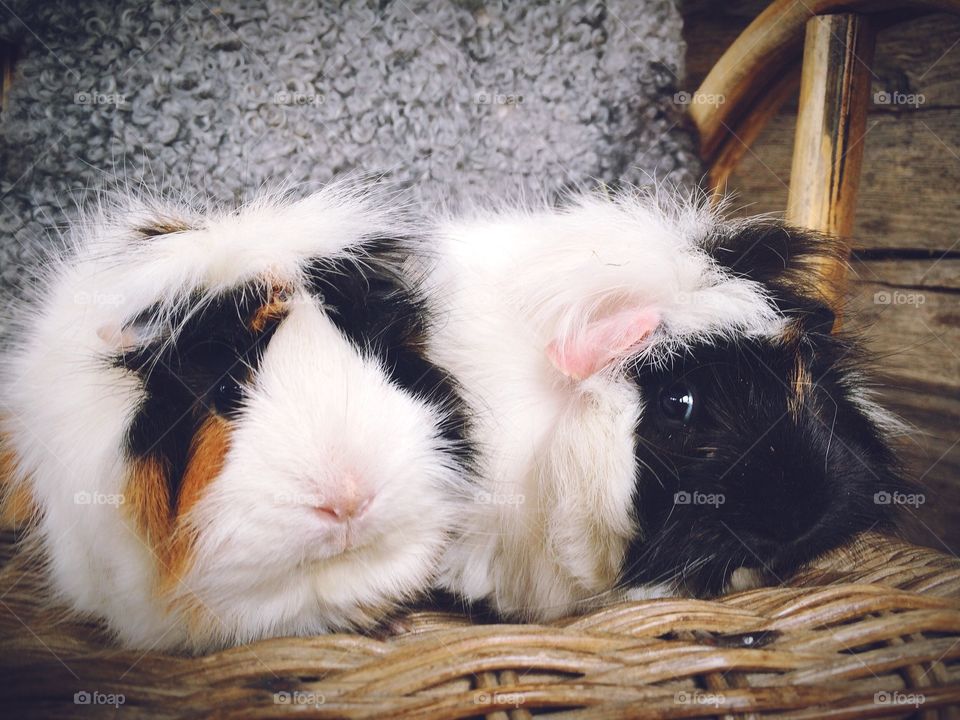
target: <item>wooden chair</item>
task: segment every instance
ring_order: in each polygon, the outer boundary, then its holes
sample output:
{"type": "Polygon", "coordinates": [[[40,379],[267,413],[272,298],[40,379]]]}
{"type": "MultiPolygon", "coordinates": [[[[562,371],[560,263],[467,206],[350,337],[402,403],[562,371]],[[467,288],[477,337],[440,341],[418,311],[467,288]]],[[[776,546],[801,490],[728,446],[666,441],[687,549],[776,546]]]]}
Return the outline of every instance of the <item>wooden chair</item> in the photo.
{"type": "MultiPolygon", "coordinates": [[[[799,84],[800,101],[785,219],[795,225],[834,235],[843,246],[840,256],[849,258],[854,215],[863,153],[867,110],[870,99],[870,72],[877,28],[903,18],[903,12],[911,14],[937,10],[960,14],[960,0],[776,0],[763,11],[725,52],[702,83],[695,96],[720,99],[716,102],[693,102],[689,112],[700,134],[701,153],[710,168],[709,182],[719,194],[744,153],[799,84]]],[[[838,312],[845,291],[846,263],[835,262],[822,270],[822,293],[838,312]]]]}

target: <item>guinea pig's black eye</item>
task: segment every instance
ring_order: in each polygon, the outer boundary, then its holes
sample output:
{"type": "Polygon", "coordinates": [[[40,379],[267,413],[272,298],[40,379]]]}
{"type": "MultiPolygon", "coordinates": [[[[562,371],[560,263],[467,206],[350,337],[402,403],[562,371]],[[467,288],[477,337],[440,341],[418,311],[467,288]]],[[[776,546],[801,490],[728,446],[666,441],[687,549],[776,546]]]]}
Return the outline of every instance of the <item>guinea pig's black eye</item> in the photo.
{"type": "Polygon", "coordinates": [[[212,393],[212,397],[213,403],[217,411],[223,414],[229,413],[235,411],[241,400],[243,395],[243,388],[240,382],[228,375],[219,380],[212,393]]]}
{"type": "Polygon", "coordinates": [[[695,393],[691,385],[683,381],[679,381],[663,388],[660,393],[659,402],[659,408],[664,418],[673,423],[688,425],[693,419],[695,407],[695,393]]]}

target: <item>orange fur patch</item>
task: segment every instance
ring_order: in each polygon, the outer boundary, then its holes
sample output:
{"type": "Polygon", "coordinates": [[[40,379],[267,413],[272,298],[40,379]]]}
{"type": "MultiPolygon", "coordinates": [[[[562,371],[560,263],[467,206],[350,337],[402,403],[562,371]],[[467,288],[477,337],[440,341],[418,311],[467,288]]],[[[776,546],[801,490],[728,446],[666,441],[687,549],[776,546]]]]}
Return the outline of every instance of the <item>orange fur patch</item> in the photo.
{"type": "Polygon", "coordinates": [[[170,535],[172,522],[169,507],[169,493],[165,469],[159,460],[152,457],[133,459],[124,494],[124,505],[133,515],[137,525],[150,547],[156,552],[163,547],[170,535]]]}
{"type": "Polygon", "coordinates": [[[199,429],[193,440],[185,473],[180,486],[180,492],[174,516],[175,526],[164,552],[165,575],[164,585],[169,586],[178,581],[188,569],[196,531],[189,523],[188,516],[212,481],[221,473],[230,444],[230,424],[220,415],[210,415],[199,429]]]}
{"type": "Polygon", "coordinates": [[[259,333],[263,331],[271,321],[281,318],[286,313],[292,292],[290,288],[282,284],[275,283],[270,287],[268,301],[255,312],[250,322],[250,326],[253,331],[259,333]]]}
{"type": "Polygon", "coordinates": [[[779,337],[779,341],[783,344],[795,350],[802,337],[803,329],[800,323],[796,319],[785,324],[785,325],[779,337]]]}
{"type": "Polygon", "coordinates": [[[799,415],[802,408],[805,403],[813,384],[813,380],[809,366],[805,363],[803,359],[798,357],[797,362],[794,368],[790,382],[790,387],[791,391],[788,402],[790,412],[795,416],[799,415]]]}
{"type": "Polygon", "coordinates": [[[17,480],[17,469],[18,461],[16,456],[2,436],[0,436],[0,527],[7,529],[18,529],[26,526],[35,515],[36,505],[27,483],[17,480]]]}
{"type": "Polygon", "coordinates": [[[165,467],[155,458],[142,458],[133,461],[125,492],[125,506],[129,508],[140,531],[158,559],[161,589],[169,589],[181,578],[188,568],[196,534],[185,518],[202,496],[207,486],[220,474],[229,445],[229,422],[217,415],[210,415],[200,427],[193,439],[185,472],[180,484],[179,496],[172,512],[165,467]]]}
{"type": "Polygon", "coordinates": [[[180,220],[171,218],[163,218],[158,220],[154,223],[137,228],[136,230],[142,237],[155,237],[170,234],[188,231],[192,229],[189,225],[180,220]]]}
{"type": "Polygon", "coordinates": [[[193,440],[176,510],[177,518],[183,517],[198,501],[207,485],[221,472],[230,443],[230,426],[227,420],[218,415],[210,415],[201,426],[193,440]]]}

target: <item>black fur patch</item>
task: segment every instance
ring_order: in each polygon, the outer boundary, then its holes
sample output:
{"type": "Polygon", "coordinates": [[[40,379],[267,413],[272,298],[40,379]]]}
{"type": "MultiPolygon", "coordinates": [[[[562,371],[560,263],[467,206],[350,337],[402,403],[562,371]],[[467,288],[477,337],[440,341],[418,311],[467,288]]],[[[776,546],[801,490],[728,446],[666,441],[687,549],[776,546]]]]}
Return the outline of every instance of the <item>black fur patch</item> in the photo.
{"type": "Polygon", "coordinates": [[[635,510],[641,531],[630,547],[621,573],[624,586],[679,580],[692,594],[709,595],[720,592],[737,566],[757,567],[771,578],[786,578],[796,568],[861,531],[891,522],[890,505],[875,502],[875,493],[903,490],[898,465],[881,432],[847,394],[845,379],[858,364],[857,348],[850,341],[821,332],[799,334],[791,340],[748,339],[694,347],[660,367],[638,366],[632,371],[646,404],[636,431],[639,481],[635,510]],[[689,424],[678,423],[671,404],[661,411],[660,399],[669,387],[676,398],[677,382],[694,396],[694,412],[689,424]],[[796,411],[798,396],[792,381],[801,362],[811,380],[796,411]]]}
{"type": "MultiPolygon", "coordinates": [[[[242,404],[243,389],[283,316],[266,316],[262,326],[253,320],[268,299],[268,287],[252,284],[224,294],[203,305],[200,295],[190,299],[168,321],[177,330],[173,344],[164,337],[111,359],[113,364],[139,374],[146,392],[128,431],[127,451],[132,457],[156,459],[166,475],[172,511],[176,503],[194,435],[211,412],[229,416],[242,404]]],[[[471,456],[466,430],[467,416],[455,384],[448,375],[426,359],[422,347],[427,315],[423,303],[392,269],[391,254],[397,251],[390,240],[369,243],[362,261],[351,259],[317,260],[307,269],[308,289],[313,292],[340,331],[362,352],[379,359],[396,385],[441,408],[445,416],[439,432],[462,463],[467,464],[471,456]]],[[[148,325],[160,314],[161,308],[153,307],[134,320],[133,326],[148,325]]]]}
{"type": "Polygon", "coordinates": [[[134,232],[142,238],[152,238],[192,230],[190,226],[181,220],[165,220],[159,219],[154,223],[149,225],[145,225],[135,228],[134,232]]]}
{"type": "Polygon", "coordinates": [[[708,240],[707,245],[714,259],[738,276],[765,283],[775,279],[791,267],[797,256],[814,252],[820,247],[817,237],[795,232],[777,221],[755,222],[746,225],[737,232],[729,232],[724,228],[708,240]]]}
{"type": "Polygon", "coordinates": [[[442,436],[451,442],[460,460],[465,462],[471,455],[467,437],[467,416],[464,404],[452,378],[426,358],[424,344],[429,313],[418,292],[402,279],[394,268],[397,250],[393,240],[374,240],[365,244],[362,259],[344,258],[319,260],[311,264],[308,273],[310,287],[322,302],[334,324],[359,350],[381,361],[393,383],[445,411],[445,419],[440,428],[442,436]]]}
{"type": "Polygon", "coordinates": [[[817,288],[817,282],[829,282],[825,277],[818,279],[817,273],[832,264],[845,262],[840,244],[828,236],[792,227],[779,221],[761,218],[729,226],[721,226],[704,241],[705,248],[716,261],[734,275],[760,283],[766,286],[778,308],[786,314],[803,314],[812,315],[819,329],[833,327],[834,311],[826,305],[817,288]]]}
{"type": "MultiPolygon", "coordinates": [[[[251,370],[258,366],[263,351],[278,324],[278,318],[268,323],[261,332],[254,332],[250,326],[251,319],[265,301],[267,290],[264,286],[250,285],[222,295],[202,306],[198,295],[186,303],[183,308],[202,309],[188,316],[187,310],[180,310],[168,318],[173,327],[177,328],[176,342],[170,343],[163,337],[114,358],[112,364],[136,372],[143,382],[145,396],[128,430],[127,451],[132,457],[155,459],[165,471],[172,511],[175,506],[187,462],[192,439],[203,421],[213,412],[228,416],[236,409],[242,398],[242,386],[251,370]]],[[[148,325],[158,316],[161,309],[154,307],[143,313],[133,323],[134,327],[148,325]]]]}
{"type": "Polygon", "coordinates": [[[722,225],[704,241],[704,245],[713,258],[735,275],[766,284],[777,283],[785,279],[790,272],[802,269],[806,261],[812,258],[827,260],[843,260],[839,245],[830,237],[814,232],[796,228],[774,219],[759,218],[732,225],[722,225]]]}

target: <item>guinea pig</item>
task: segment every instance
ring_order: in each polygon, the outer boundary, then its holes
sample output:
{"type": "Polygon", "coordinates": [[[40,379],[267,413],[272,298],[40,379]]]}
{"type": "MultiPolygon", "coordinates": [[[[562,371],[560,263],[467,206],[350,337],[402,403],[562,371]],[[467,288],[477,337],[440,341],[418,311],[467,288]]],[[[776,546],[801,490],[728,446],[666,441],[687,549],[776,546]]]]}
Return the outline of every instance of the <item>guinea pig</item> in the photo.
{"type": "Polygon", "coordinates": [[[4,366],[2,434],[7,497],[25,497],[34,514],[26,538],[42,552],[53,596],[81,614],[101,619],[123,646],[195,653],[274,636],[369,628],[400,604],[429,587],[453,522],[450,488],[462,481],[463,421],[455,386],[424,354],[421,343],[426,316],[418,290],[399,271],[411,243],[408,224],[369,188],[339,183],[299,200],[273,194],[236,210],[193,211],[177,203],[134,198],[86,212],[68,234],[68,250],[47,263],[35,300],[23,307],[4,366]]]}
{"type": "Polygon", "coordinates": [[[454,376],[469,410],[475,484],[462,498],[457,536],[444,556],[440,585],[471,602],[482,602],[503,616],[526,620],[545,620],[617,599],[680,595],[710,596],[733,586],[731,579],[775,580],[860,531],[888,522],[890,505],[875,503],[875,495],[900,488],[899,471],[887,441],[896,425],[872,399],[861,369],[863,356],[852,337],[831,334],[832,313],[815,290],[834,254],[830,241],[765,218],[731,222],[694,199],[669,201],[633,191],[610,196],[585,194],[558,208],[498,211],[438,220],[434,252],[424,268],[429,306],[438,322],[428,332],[428,356],[454,376]]]}

